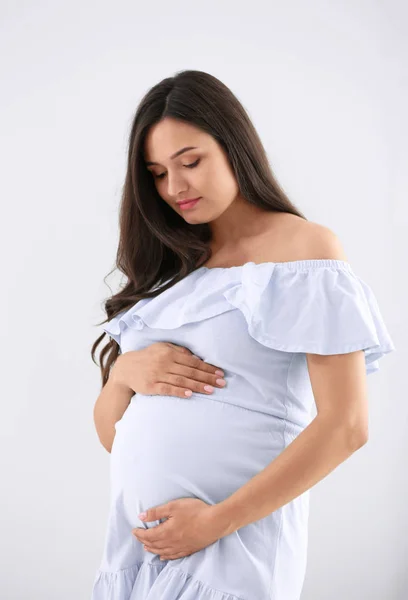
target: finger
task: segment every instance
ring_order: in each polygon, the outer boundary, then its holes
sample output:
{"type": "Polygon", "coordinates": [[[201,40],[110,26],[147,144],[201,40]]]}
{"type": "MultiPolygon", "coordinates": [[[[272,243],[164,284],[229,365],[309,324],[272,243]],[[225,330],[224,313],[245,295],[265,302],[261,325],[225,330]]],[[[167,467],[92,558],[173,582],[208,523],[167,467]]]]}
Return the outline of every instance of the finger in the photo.
{"type": "Polygon", "coordinates": [[[175,548],[167,547],[166,548],[162,548],[157,554],[159,554],[162,556],[174,556],[175,554],[180,552],[181,551],[175,548]]]}
{"type": "Polygon", "coordinates": [[[184,346],[180,346],[176,344],[169,342],[167,342],[165,343],[174,349],[184,354],[192,356],[193,355],[191,351],[189,350],[184,346]]]}
{"type": "Polygon", "coordinates": [[[131,530],[132,534],[140,541],[145,544],[152,545],[156,544],[156,542],[163,543],[163,538],[169,535],[168,530],[167,532],[169,520],[167,520],[154,527],[148,529],[140,528],[135,528],[131,530]]]}
{"type": "Polygon", "coordinates": [[[199,356],[192,354],[175,359],[175,362],[198,369],[206,373],[216,374],[216,370],[223,371],[220,367],[215,366],[210,363],[203,361],[199,356]]]}
{"type": "Polygon", "coordinates": [[[132,532],[136,539],[142,543],[145,544],[151,545],[155,543],[156,539],[156,537],[151,534],[149,529],[148,533],[143,532],[142,534],[134,530],[132,532]]]}
{"type": "Polygon", "coordinates": [[[168,383],[163,382],[159,382],[153,385],[153,389],[154,393],[159,395],[179,397],[184,399],[192,395],[193,390],[190,388],[175,386],[168,383]]]}
{"type": "Polygon", "coordinates": [[[183,557],[187,556],[189,555],[183,552],[180,552],[180,553],[168,555],[166,554],[161,554],[160,556],[160,560],[174,560],[183,557]]]}
{"type": "MultiPolygon", "coordinates": [[[[174,379],[170,382],[176,385],[184,385],[190,387],[195,384],[197,387],[197,383],[207,384],[222,388],[226,384],[221,382],[224,381],[220,375],[206,372],[192,366],[186,366],[181,363],[175,362],[168,373],[176,376],[181,376],[185,379],[183,380],[174,379]]],[[[203,387],[201,385],[199,389],[195,388],[195,391],[201,391],[203,387]]]]}
{"type": "Polygon", "coordinates": [[[151,545],[144,545],[144,550],[155,554],[159,554],[169,550],[167,546],[167,548],[163,546],[160,547],[151,545]]]}
{"type": "MultiPolygon", "coordinates": [[[[189,389],[195,392],[210,394],[214,392],[213,380],[209,379],[203,382],[188,378],[182,375],[167,373],[167,380],[172,384],[176,386],[180,387],[184,386],[185,389],[189,389]],[[205,388],[210,385],[209,389],[205,388]]],[[[224,387],[220,385],[215,384],[219,387],[224,387]]]]}

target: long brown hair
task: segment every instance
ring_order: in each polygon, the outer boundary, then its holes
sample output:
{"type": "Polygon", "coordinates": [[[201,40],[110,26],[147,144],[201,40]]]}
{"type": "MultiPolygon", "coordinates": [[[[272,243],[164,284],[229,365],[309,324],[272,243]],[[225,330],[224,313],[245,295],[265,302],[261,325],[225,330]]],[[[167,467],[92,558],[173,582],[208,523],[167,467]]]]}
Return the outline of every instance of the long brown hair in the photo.
{"type": "MultiPolygon", "coordinates": [[[[108,275],[117,269],[125,275],[126,282],[121,290],[107,299],[104,304],[107,317],[100,325],[106,322],[123,310],[129,308],[142,298],[151,298],[173,285],[210,258],[211,229],[207,223],[190,225],[160,197],[156,189],[152,175],[146,167],[144,160],[144,142],[150,127],[167,117],[189,123],[214,137],[225,151],[234,172],[240,193],[248,202],[269,211],[280,211],[306,218],[289,199],[274,176],[262,143],[244,107],[228,87],[215,77],[205,72],[196,70],[184,70],[164,79],[150,89],[141,100],[134,117],[129,136],[127,170],[124,183],[119,211],[119,239],[115,267],[108,275]],[[160,284],[170,279],[165,286],[160,284]]],[[[110,339],[100,352],[100,367],[103,387],[108,379],[110,370],[120,353],[120,348],[116,341],[110,339]]],[[[94,343],[90,354],[95,363],[95,350],[107,333],[103,332],[94,343]]]]}

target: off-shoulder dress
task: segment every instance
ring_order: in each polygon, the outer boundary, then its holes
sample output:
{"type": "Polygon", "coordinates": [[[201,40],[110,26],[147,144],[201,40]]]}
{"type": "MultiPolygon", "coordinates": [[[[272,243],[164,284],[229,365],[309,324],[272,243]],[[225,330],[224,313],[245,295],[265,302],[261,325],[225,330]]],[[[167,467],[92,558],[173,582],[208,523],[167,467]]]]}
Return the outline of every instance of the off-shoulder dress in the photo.
{"type": "Polygon", "coordinates": [[[186,347],[203,360],[223,368],[227,384],[209,395],[195,392],[188,398],[169,396],[135,394],[117,426],[110,458],[111,501],[102,559],[93,584],[92,600],[299,600],[306,570],[308,534],[309,490],[264,518],[241,528],[197,552],[183,558],[161,561],[159,556],[146,551],[130,531],[135,527],[155,528],[162,520],[143,524],[136,516],[144,510],[179,498],[194,497],[213,505],[227,498],[276,458],[312,420],[313,396],[305,353],[328,355],[364,350],[366,374],[378,371],[380,358],[395,349],[372,290],[353,270],[349,262],[332,259],[310,259],[287,262],[248,263],[232,267],[200,267],[154,298],[141,300],[109,321],[103,329],[119,344],[122,353],[142,349],[156,341],[166,341],[186,347]]]}

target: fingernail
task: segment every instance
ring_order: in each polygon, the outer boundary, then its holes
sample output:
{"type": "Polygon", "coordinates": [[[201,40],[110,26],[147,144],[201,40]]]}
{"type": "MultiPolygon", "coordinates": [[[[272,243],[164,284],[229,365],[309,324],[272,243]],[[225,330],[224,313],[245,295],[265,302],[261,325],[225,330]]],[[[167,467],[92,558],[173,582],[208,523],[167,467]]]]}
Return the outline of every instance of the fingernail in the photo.
{"type": "Polygon", "coordinates": [[[143,512],[139,514],[138,517],[141,521],[142,520],[146,518],[147,514],[146,512],[143,512]]]}
{"type": "Polygon", "coordinates": [[[222,376],[224,376],[224,372],[222,370],[218,369],[215,372],[215,374],[222,376]]]}

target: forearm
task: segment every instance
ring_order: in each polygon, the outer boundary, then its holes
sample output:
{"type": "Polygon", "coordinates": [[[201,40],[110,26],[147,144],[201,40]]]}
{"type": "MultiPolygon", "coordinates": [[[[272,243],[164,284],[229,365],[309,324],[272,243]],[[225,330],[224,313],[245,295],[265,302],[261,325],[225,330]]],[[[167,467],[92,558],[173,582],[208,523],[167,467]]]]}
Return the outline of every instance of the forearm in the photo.
{"type": "Polygon", "coordinates": [[[115,435],[115,423],[121,419],[134,394],[133,390],[117,383],[111,375],[103,388],[95,403],[93,413],[96,430],[100,441],[107,451],[110,452],[115,435]]]}
{"type": "Polygon", "coordinates": [[[335,425],[327,418],[318,415],[281,453],[277,458],[229,497],[214,506],[215,519],[218,519],[224,536],[229,534],[246,525],[263,518],[302,494],[326,476],[365,443],[358,434],[343,426],[335,425]]]}

